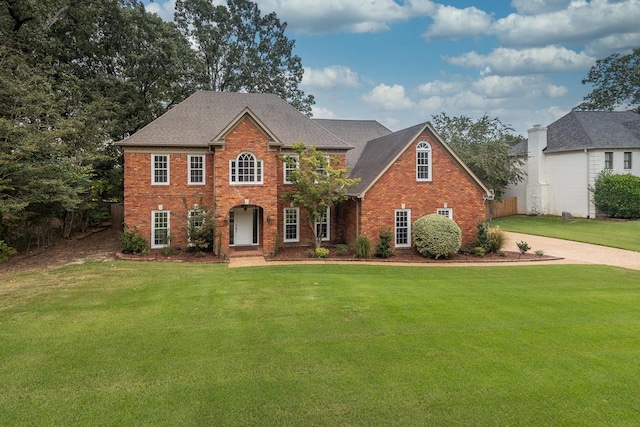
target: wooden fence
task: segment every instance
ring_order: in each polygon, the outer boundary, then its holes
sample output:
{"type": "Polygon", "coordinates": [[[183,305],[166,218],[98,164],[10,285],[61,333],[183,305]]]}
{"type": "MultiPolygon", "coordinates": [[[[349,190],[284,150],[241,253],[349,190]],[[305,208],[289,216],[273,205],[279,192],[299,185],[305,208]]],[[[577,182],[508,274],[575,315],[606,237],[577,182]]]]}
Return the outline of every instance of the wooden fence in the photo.
{"type": "Polygon", "coordinates": [[[517,197],[510,197],[508,198],[504,198],[500,201],[495,200],[487,203],[485,206],[485,213],[486,219],[490,217],[495,218],[513,215],[517,214],[517,197]]]}
{"type": "Polygon", "coordinates": [[[123,230],[124,220],[124,207],[122,203],[114,203],[110,205],[111,227],[119,230],[123,230]]]}

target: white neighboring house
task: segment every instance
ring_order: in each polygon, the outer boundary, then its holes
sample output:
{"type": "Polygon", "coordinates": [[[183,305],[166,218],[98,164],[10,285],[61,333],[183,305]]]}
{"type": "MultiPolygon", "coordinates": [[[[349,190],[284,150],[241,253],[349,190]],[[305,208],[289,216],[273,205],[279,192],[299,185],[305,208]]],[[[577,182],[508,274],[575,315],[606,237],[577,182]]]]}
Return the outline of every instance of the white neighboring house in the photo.
{"type": "Polygon", "coordinates": [[[604,169],[610,169],[615,173],[630,173],[640,177],[640,115],[634,112],[624,111],[572,111],[546,127],[536,125],[528,131],[528,138],[514,147],[512,154],[529,154],[524,166],[526,173],[525,179],[517,185],[508,187],[504,197],[518,197],[518,213],[557,215],[567,212],[574,216],[587,218],[595,217],[596,211],[592,201],[591,189],[599,173],[604,169]]]}

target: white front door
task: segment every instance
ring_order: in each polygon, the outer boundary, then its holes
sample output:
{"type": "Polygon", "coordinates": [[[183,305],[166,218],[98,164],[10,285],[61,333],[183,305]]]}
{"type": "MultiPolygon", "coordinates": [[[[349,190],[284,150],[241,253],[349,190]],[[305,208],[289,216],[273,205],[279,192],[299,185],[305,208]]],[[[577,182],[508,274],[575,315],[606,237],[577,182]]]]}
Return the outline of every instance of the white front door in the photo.
{"type": "Polygon", "coordinates": [[[246,209],[236,209],[234,213],[234,245],[250,245],[254,244],[254,214],[255,208],[250,208],[246,209]]]}

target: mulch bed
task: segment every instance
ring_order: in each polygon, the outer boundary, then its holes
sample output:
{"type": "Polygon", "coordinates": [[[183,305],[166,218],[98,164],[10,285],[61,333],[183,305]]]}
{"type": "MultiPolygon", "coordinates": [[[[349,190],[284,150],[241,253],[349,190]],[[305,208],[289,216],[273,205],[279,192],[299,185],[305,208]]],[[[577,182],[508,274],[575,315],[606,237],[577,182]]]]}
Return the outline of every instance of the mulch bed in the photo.
{"type": "Polygon", "coordinates": [[[188,251],[180,251],[174,254],[169,255],[165,255],[160,251],[152,251],[147,254],[125,254],[120,252],[116,253],[116,258],[122,260],[146,261],[165,262],[171,262],[180,263],[184,262],[189,263],[226,263],[228,260],[208,252],[203,254],[198,254],[188,251]]]}

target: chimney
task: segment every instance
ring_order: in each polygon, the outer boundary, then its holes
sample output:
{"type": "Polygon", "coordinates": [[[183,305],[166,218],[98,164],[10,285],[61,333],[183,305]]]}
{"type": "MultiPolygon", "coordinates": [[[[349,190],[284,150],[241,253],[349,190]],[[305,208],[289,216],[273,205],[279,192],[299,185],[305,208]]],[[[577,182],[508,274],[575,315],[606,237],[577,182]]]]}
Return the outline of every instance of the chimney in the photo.
{"type": "Polygon", "coordinates": [[[547,191],[545,157],[543,151],[547,145],[547,128],[537,124],[528,130],[528,146],[526,204],[526,210],[528,214],[546,214],[548,210],[547,203],[547,191]]]}

